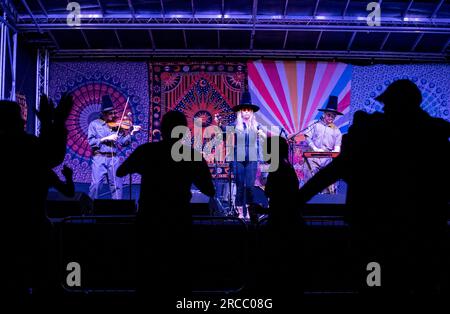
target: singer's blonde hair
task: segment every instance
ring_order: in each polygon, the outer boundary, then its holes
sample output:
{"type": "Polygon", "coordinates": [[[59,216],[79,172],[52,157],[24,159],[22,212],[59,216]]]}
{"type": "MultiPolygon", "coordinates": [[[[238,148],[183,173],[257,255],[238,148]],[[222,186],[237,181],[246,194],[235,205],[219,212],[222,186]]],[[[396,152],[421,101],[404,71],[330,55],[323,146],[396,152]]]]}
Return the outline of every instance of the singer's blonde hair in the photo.
{"type": "MultiPolygon", "coordinates": [[[[251,116],[247,125],[247,127],[255,132],[257,132],[258,127],[258,123],[256,120],[255,112],[251,111],[251,116]]],[[[244,131],[242,113],[242,111],[238,111],[236,115],[237,116],[236,121],[236,129],[240,131],[244,131]]]]}

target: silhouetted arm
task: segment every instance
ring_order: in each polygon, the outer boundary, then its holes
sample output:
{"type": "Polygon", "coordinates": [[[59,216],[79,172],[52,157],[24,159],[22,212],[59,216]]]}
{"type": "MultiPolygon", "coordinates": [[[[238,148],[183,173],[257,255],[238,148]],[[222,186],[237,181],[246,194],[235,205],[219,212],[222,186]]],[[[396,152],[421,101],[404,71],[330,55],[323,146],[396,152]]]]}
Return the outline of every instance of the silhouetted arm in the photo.
{"type": "Polygon", "coordinates": [[[342,160],[338,157],[329,164],[323,168],[310,179],[307,182],[299,191],[298,198],[301,205],[307,202],[314,196],[329,186],[337,181],[342,178],[342,160]]]}
{"type": "Polygon", "coordinates": [[[62,163],[65,157],[66,149],[67,136],[68,132],[65,126],[66,121],[72,109],[73,105],[73,101],[72,96],[68,94],[64,94],[61,99],[58,105],[54,110],[54,118],[53,122],[50,127],[50,132],[44,140],[48,148],[47,152],[49,165],[51,168],[62,163]]]}
{"type": "Polygon", "coordinates": [[[312,197],[320,192],[327,187],[348,175],[348,171],[355,154],[355,150],[361,146],[362,137],[365,131],[360,129],[369,125],[371,117],[368,113],[361,111],[357,111],[354,116],[353,124],[349,129],[348,133],[339,137],[339,143],[341,146],[341,150],[340,155],[329,164],[312,177],[299,191],[299,202],[302,204],[308,202],[312,197]]]}
{"type": "Polygon", "coordinates": [[[41,139],[45,139],[45,137],[50,136],[51,128],[51,126],[53,122],[55,109],[54,108],[54,104],[50,101],[46,95],[42,95],[40,98],[39,106],[39,110],[35,109],[34,108],[35,114],[39,120],[40,124],[40,129],[39,136],[41,139]]]}
{"type": "Polygon", "coordinates": [[[129,174],[136,173],[142,174],[142,169],[144,164],[147,163],[151,163],[151,161],[149,160],[145,160],[144,155],[144,148],[143,146],[139,146],[136,150],[132,152],[128,158],[119,166],[115,174],[119,177],[123,177],[129,174]]]}

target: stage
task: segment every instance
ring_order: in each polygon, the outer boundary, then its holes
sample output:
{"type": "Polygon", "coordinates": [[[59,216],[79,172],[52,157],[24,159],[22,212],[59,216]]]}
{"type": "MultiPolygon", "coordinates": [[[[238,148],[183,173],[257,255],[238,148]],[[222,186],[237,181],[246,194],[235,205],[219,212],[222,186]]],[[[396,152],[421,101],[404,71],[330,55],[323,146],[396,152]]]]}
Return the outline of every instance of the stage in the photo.
{"type": "Polygon", "coordinates": [[[242,311],[245,304],[257,312],[303,311],[306,305],[329,297],[344,300],[357,296],[384,297],[435,295],[450,296],[449,254],[450,62],[450,2],[443,0],[330,1],[246,0],[199,1],[102,0],[64,1],[1,0],[0,7],[0,115],[5,121],[0,125],[2,222],[0,246],[4,249],[4,280],[0,296],[13,305],[53,305],[60,309],[122,309],[125,313],[157,308],[162,313],[178,310],[215,312],[214,303],[226,301],[222,310],[242,311]]]}

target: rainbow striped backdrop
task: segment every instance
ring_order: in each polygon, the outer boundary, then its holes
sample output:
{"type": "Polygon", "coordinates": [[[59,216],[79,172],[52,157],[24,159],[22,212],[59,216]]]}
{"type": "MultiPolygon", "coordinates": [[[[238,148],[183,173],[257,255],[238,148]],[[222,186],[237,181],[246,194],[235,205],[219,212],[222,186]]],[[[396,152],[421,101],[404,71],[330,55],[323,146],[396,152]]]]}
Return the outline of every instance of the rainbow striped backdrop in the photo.
{"type": "Polygon", "coordinates": [[[282,61],[262,61],[251,61],[247,63],[248,71],[249,88],[253,102],[259,106],[258,119],[263,125],[283,127],[290,135],[303,129],[320,116],[319,108],[325,108],[329,95],[338,95],[338,110],[345,114],[337,118],[335,122],[344,134],[347,130],[349,125],[352,66],[344,63],[326,62],[282,61]]]}

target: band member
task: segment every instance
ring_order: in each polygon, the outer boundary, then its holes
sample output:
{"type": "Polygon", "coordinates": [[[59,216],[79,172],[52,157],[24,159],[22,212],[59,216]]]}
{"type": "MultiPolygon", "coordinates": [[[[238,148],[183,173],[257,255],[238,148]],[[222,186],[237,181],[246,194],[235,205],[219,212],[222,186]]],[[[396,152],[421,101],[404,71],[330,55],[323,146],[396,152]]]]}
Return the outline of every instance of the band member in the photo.
{"type": "Polygon", "coordinates": [[[117,177],[115,173],[118,166],[119,159],[117,155],[118,149],[118,144],[123,147],[129,145],[132,137],[134,133],[140,130],[141,126],[133,126],[131,132],[122,130],[117,130],[114,125],[117,120],[113,104],[109,95],[102,96],[101,113],[101,117],[89,123],[88,136],[88,141],[93,153],[92,164],[92,179],[89,191],[89,194],[92,199],[98,198],[99,191],[106,176],[107,179],[113,199],[122,199],[122,178],[117,177]]]}
{"type": "MultiPolygon", "coordinates": [[[[342,113],[337,110],[338,100],[338,96],[330,96],[326,108],[318,110],[324,112],[322,116],[318,122],[313,124],[305,133],[305,138],[310,148],[311,149],[316,152],[339,152],[340,150],[342,138],[342,134],[339,128],[334,123],[335,119],[337,115],[342,115],[342,113]]],[[[310,158],[306,160],[307,166],[309,171],[306,171],[305,177],[308,179],[311,177],[321,169],[331,162],[332,158],[310,158]]],[[[336,186],[332,185],[325,190],[324,193],[335,194],[336,192],[336,186]]]]}
{"type": "Polygon", "coordinates": [[[259,110],[258,106],[252,103],[250,93],[246,90],[241,97],[240,104],[234,107],[233,110],[236,114],[235,130],[236,134],[235,140],[234,159],[234,170],[236,178],[236,198],[235,202],[237,209],[239,218],[243,218],[250,219],[248,210],[246,205],[254,202],[254,193],[253,193],[257,170],[258,160],[262,160],[261,151],[262,145],[261,140],[265,140],[266,136],[256,118],[255,113],[259,110]]]}

